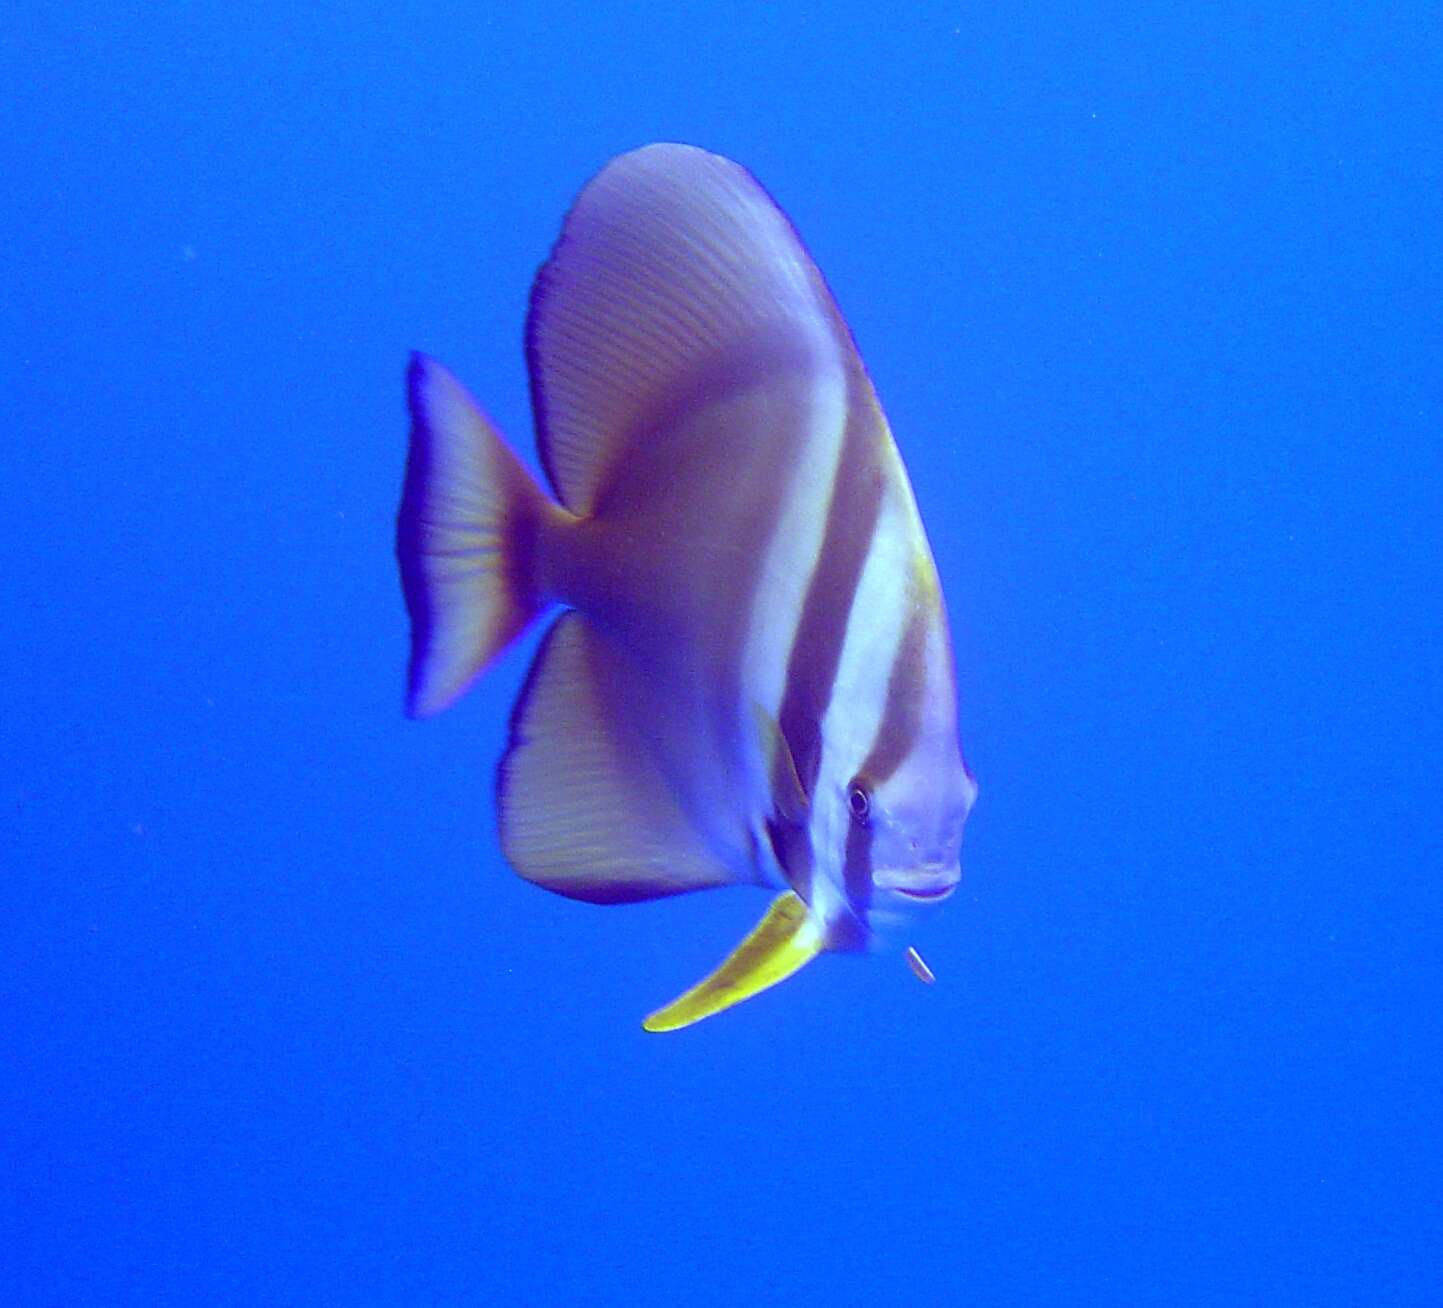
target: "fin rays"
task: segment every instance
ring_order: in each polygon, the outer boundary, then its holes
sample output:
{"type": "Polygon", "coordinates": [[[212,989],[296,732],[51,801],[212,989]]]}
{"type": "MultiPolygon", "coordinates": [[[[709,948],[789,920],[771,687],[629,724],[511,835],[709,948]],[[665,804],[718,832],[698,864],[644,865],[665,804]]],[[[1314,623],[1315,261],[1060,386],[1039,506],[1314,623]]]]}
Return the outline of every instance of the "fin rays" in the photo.
{"type": "Polygon", "coordinates": [[[605,903],[637,901],[732,883],[741,879],[706,850],[636,729],[637,705],[646,688],[580,613],[564,612],[546,635],[513,715],[510,746],[498,770],[497,799],[503,851],[521,876],[564,896],[605,903]]]}
{"type": "Polygon", "coordinates": [[[406,709],[414,717],[437,714],[458,699],[489,664],[534,619],[546,600],[536,591],[533,547],[537,524],[557,512],[449,370],[423,355],[415,354],[407,376],[412,425],[405,481],[397,525],[396,548],[411,625],[411,651],[406,709]]]}
{"type": "Polygon", "coordinates": [[[646,147],[615,159],[587,184],[564,222],[563,232],[534,286],[527,327],[527,349],[542,460],[560,501],[575,513],[587,514],[626,443],[664,406],[679,382],[767,338],[776,352],[834,363],[852,348],[819,273],[784,215],[752,176],[734,162],[689,146],[666,144],[646,147]]]}

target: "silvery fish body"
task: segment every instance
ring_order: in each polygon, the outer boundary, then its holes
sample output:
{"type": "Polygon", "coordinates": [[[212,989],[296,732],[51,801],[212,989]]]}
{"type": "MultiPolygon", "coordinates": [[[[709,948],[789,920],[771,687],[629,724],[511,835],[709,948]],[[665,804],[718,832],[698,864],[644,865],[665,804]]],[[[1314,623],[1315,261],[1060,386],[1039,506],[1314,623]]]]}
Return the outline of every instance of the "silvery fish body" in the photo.
{"type": "Polygon", "coordinates": [[[956,888],[963,824],[977,792],[959,752],[952,656],[940,584],[906,473],[852,338],[820,274],[780,209],[741,166],[690,146],[653,145],[614,159],[581,192],[533,289],[526,337],[540,456],[555,499],[544,494],[447,369],[417,354],[409,372],[411,444],[398,526],[398,554],[413,633],[407,710],[421,717],[447,708],[532,621],[559,606],[515,709],[496,788],[503,852],[521,876],[563,895],[609,904],[745,882],[780,891],[762,922],[712,976],[646,1020],[653,1031],[688,1025],[777,982],[823,950],[859,950],[887,939],[956,888]]]}

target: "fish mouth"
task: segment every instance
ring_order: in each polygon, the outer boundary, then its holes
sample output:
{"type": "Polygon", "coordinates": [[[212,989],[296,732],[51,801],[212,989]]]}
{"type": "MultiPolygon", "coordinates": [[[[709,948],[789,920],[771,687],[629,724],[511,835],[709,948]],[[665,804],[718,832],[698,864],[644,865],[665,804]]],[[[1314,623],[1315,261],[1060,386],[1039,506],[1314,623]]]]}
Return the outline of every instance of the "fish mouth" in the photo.
{"type": "Polygon", "coordinates": [[[932,887],[911,887],[893,886],[889,888],[904,898],[918,902],[933,903],[942,901],[950,897],[957,889],[957,883],[953,883],[932,887]]]}
{"type": "Polygon", "coordinates": [[[907,900],[919,903],[937,903],[950,897],[956,890],[960,880],[959,870],[955,867],[927,866],[919,869],[899,870],[883,870],[875,875],[875,884],[880,888],[891,891],[907,900]]]}

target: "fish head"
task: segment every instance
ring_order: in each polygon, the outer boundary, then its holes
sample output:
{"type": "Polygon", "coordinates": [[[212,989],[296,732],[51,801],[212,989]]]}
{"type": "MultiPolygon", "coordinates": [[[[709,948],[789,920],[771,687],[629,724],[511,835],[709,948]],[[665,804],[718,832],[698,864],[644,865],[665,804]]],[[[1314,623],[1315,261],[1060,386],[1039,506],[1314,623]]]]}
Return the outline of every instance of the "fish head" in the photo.
{"type": "Polygon", "coordinates": [[[960,882],[963,827],[977,796],[977,786],[962,760],[954,733],[929,741],[922,739],[897,769],[884,779],[872,780],[863,773],[849,780],[846,790],[848,841],[857,859],[865,851],[866,863],[844,872],[844,881],[854,910],[875,938],[885,941],[892,931],[908,926],[951,897],[960,882]]]}
{"type": "Polygon", "coordinates": [[[878,733],[831,750],[815,793],[812,829],[813,856],[822,878],[831,882],[827,893],[840,936],[856,948],[889,947],[895,934],[914,925],[953,895],[961,877],[960,857],[964,826],[979,790],[963,760],[956,728],[956,699],[947,655],[939,638],[935,657],[926,660],[936,675],[921,677],[909,698],[913,708],[889,739],[886,714],[878,733]]]}

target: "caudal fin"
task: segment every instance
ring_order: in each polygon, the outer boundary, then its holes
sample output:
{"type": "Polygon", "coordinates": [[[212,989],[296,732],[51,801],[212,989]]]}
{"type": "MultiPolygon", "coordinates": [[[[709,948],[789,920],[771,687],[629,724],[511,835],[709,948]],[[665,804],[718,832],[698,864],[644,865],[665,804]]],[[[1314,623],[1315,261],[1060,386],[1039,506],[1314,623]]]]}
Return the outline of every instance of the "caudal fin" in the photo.
{"type": "Polygon", "coordinates": [[[412,356],[407,379],[411,419],[410,445],[397,527],[397,552],[404,594],[411,621],[411,646],[406,709],[412,717],[432,716],[454,703],[498,654],[537,616],[547,600],[538,587],[535,560],[538,538],[554,508],[457,379],[437,362],[418,352],[412,356]]]}

